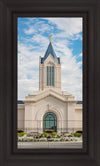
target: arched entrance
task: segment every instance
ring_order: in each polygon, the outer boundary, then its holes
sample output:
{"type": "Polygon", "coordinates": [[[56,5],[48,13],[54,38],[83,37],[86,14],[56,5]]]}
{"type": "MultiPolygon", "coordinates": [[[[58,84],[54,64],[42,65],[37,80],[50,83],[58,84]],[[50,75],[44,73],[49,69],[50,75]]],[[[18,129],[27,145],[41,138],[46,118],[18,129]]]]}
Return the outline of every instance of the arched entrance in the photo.
{"type": "Polygon", "coordinates": [[[43,132],[44,132],[49,129],[51,129],[55,132],[57,132],[57,118],[55,114],[51,112],[49,112],[45,114],[43,118],[43,132]]]}

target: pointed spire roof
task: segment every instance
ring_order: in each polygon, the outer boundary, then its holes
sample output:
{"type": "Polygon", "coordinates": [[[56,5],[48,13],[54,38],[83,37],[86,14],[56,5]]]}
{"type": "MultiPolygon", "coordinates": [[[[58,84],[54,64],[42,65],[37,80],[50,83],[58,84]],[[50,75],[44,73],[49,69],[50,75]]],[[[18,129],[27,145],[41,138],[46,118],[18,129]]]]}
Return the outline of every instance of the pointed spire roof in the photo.
{"type": "Polygon", "coordinates": [[[51,40],[49,44],[49,45],[43,58],[41,58],[41,63],[43,63],[47,57],[51,54],[58,64],[60,63],[60,59],[56,56],[55,52],[51,43],[51,40]]]}

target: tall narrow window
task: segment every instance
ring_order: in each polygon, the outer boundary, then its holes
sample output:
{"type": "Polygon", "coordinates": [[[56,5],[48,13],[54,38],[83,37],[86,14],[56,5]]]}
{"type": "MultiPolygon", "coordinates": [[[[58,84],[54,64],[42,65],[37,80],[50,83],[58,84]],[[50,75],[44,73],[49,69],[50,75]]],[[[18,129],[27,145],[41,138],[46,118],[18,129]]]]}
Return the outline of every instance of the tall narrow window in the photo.
{"type": "Polygon", "coordinates": [[[47,67],[47,87],[48,85],[48,65],[47,67]]]}
{"type": "Polygon", "coordinates": [[[50,68],[50,87],[51,85],[51,78],[52,80],[51,71],[51,65],[50,68]]]}
{"type": "Polygon", "coordinates": [[[47,86],[54,86],[54,66],[47,66],[47,86]]]}
{"type": "Polygon", "coordinates": [[[54,66],[52,66],[52,86],[54,86],[54,66]]]}

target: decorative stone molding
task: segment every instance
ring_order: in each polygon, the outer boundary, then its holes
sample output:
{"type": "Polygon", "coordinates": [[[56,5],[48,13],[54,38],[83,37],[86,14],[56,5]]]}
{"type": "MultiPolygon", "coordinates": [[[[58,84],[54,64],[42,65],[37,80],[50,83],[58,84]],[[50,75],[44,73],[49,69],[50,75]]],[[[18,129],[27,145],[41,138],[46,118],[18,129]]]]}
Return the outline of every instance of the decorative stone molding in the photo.
{"type": "Polygon", "coordinates": [[[42,108],[39,107],[37,112],[35,116],[35,119],[38,120],[43,120],[43,117],[45,113],[49,111],[55,113],[57,117],[58,120],[62,120],[63,119],[62,116],[62,112],[61,108],[60,108],[56,105],[51,105],[47,104],[47,105],[42,106],[42,108]]]}

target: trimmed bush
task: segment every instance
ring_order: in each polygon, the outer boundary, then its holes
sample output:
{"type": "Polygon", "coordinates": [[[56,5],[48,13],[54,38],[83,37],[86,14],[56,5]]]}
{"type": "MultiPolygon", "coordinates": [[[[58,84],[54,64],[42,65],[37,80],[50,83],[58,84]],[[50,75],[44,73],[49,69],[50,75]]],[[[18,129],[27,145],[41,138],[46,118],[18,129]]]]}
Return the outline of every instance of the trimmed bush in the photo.
{"type": "Polygon", "coordinates": [[[76,133],[78,132],[74,133],[74,137],[79,137],[83,134],[81,133],[76,133]]]}
{"type": "Polygon", "coordinates": [[[68,137],[72,137],[72,135],[68,135],[68,137]]]}
{"type": "Polygon", "coordinates": [[[76,131],[76,133],[83,133],[83,131],[79,130],[81,131],[76,131]]]}
{"type": "Polygon", "coordinates": [[[21,137],[27,134],[24,132],[20,132],[19,134],[18,132],[18,137],[21,137]]]}
{"type": "Polygon", "coordinates": [[[52,137],[58,136],[57,135],[57,133],[56,132],[52,132],[52,137]]]}
{"type": "Polygon", "coordinates": [[[45,132],[41,134],[41,137],[48,137],[46,136],[51,135],[53,137],[54,137],[58,134],[55,132],[49,133],[45,132]]]}
{"type": "Polygon", "coordinates": [[[29,139],[30,143],[31,142],[35,139],[30,138],[32,139],[29,139]]]}

